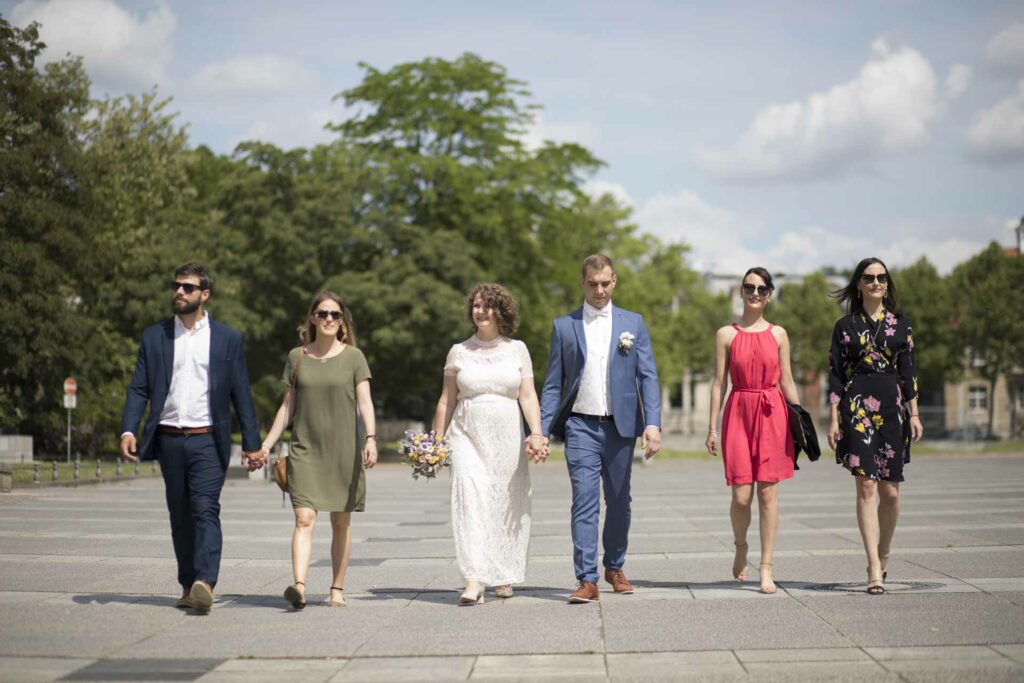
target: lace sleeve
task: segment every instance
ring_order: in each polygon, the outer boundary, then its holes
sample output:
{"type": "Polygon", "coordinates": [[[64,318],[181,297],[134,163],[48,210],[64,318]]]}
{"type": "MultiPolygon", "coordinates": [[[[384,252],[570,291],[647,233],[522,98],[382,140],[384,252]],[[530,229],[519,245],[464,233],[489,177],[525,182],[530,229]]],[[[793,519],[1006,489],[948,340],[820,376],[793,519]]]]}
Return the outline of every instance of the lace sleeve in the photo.
{"type": "Polygon", "coordinates": [[[444,368],[444,376],[456,376],[458,373],[457,361],[458,351],[458,345],[456,344],[451,347],[447,356],[444,368]]]}
{"type": "Polygon", "coordinates": [[[534,377],[532,362],[528,348],[525,343],[520,340],[518,343],[518,351],[521,377],[525,379],[534,377]]]}

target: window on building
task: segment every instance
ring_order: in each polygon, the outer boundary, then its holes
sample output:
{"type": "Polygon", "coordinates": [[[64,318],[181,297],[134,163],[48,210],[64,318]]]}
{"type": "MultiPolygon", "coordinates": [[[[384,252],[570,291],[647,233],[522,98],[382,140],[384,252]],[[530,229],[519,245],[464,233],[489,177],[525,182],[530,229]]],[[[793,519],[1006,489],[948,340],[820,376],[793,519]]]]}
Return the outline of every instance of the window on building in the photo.
{"type": "Polygon", "coordinates": [[[982,386],[974,386],[969,388],[968,395],[968,407],[971,409],[988,409],[988,387],[982,386]]]}

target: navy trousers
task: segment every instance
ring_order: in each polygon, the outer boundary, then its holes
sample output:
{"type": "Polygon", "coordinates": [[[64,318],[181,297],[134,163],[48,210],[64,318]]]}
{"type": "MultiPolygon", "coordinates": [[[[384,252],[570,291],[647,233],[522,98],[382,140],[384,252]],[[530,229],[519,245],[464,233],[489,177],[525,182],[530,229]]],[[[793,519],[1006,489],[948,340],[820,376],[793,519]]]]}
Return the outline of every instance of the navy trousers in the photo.
{"type": "Polygon", "coordinates": [[[577,580],[594,582],[598,580],[597,553],[601,487],[603,481],[606,512],[602,541],[604,551],[603,564],[605,568],[619,569],[624,565],[631,515],[630,478],[635,438],[621,437],[612,421],[602,422],[571,416],[566,423],[565,455],[572,487],[571,529],[574,548],[574,567],[577,580]]]}
{"type": "Polygon", "coordinates": [[[160,433],[157,437],[157,452],[165,484],[166,500],[170,518],[173,544],[178,566],[178,582],[187,589],[197,580],[203,580],[213,587],[217,582],[222,550],[222,537],[219,500],[225,477],[212,434],[186,435],[160,433]]]}

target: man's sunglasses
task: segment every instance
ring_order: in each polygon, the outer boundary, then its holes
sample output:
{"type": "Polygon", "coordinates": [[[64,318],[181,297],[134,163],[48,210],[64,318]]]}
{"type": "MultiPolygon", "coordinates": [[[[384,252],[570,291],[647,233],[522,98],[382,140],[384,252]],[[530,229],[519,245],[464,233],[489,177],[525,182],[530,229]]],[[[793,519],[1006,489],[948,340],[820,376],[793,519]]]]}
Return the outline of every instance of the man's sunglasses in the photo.
{"type": "Polygon", "coordinates": [[[315,315],[321,320],[325,321],[329,318],[336,321],[341,319],[343,315],[341,311],[332,311],[320,309],[315,311],[315,315]]]}
{"type": "Polygon", "coordinates": [[[171,284],[171,291],[176,292],[180,289],[182,289],[186,295],[191,295],[197,290],[202,290],[203,288],[199,285],[189,283],[173,282],[171,284]]]}
{"type": "Polygon", "coordinates": [[[766,296],[771,291],[769,287],[762,285],[757,286],[747,283],[742,283],[742,289],[745,294],[751,295],[755,293],[761,296],[766,296]]]}
{"type": "Polygon", "coordinates": [[[880,284],[887,284],[888,280],[888,273],[872,274],[863,273],[860,280],[865,284],[871,284],[877,281],[880,284]]]}

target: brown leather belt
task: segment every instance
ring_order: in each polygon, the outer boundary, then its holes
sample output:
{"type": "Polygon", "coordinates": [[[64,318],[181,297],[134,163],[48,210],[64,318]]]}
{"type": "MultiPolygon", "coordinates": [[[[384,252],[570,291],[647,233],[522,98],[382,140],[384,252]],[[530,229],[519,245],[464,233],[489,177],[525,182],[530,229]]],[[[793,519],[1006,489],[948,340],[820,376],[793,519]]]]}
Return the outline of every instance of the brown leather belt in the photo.
{"type": "Polygon", "coordinates": [[[161,425],[158,428],[158,432],[167,434],[186,435],[194,435],[209,434],[214,432],[214,427],[210,426],[185,428],[180,428],[171,426],[161,425]]]}

